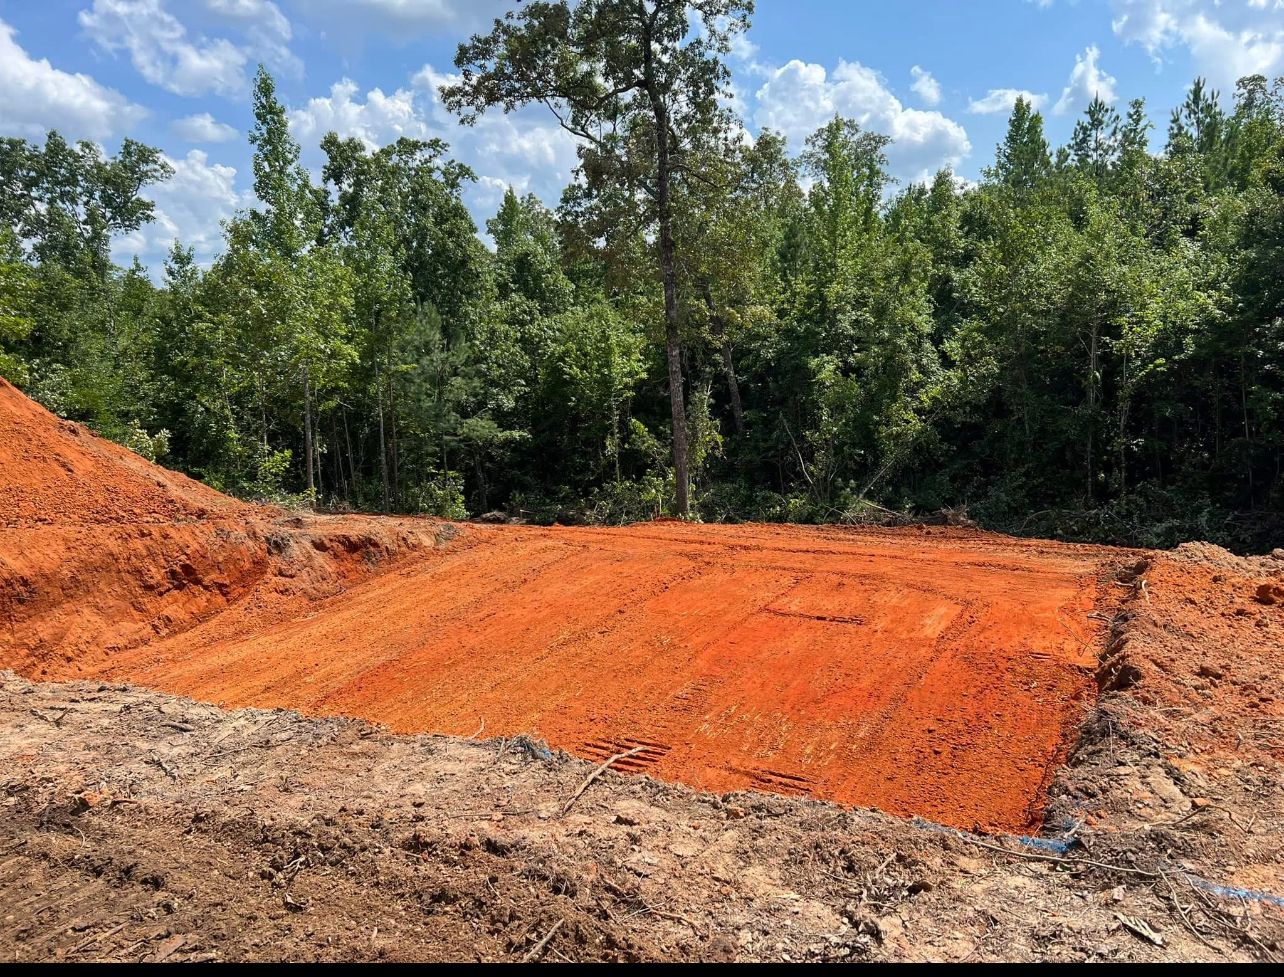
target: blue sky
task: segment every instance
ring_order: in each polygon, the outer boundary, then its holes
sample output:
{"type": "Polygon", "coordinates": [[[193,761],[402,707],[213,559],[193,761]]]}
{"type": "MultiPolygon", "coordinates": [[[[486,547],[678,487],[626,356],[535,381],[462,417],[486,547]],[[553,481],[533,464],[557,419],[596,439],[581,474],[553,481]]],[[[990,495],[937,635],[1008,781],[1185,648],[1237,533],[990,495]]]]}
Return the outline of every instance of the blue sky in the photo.
{"type": "MultiPolygon", "coordinates": [[[[249,203],[249,81],[259,60],[273,69],[309,166],[320,165],[319,140],[330,128],[377,145],[404,135],[444,137],[481,178],[467,198],[479,225],[494,212],[506,185],[535,192],[553,205],[575,162],[574,145],[540,109],[487,117],[473,130],[460,129],[441,107],[435,92],[449,77],[457,43],[511,5],[507,0],[0,0],[0,134],[37,138],[48,127],[113,148],[126,135],[161,147],[177,170],[174,180],[154,190],[158,222],[118,244],[118,259],[136,254],[156,269],[175,235],[208,262],[220,248],[219,221],[249,203]]],[[[973,180],[991,159],[1015,92],[1026,92],[1040,105],[1054,141],[1067,139],[1075,119],[1095,92],[1123,109],[1133,97],[1145,97],[1159,130],[1196,73],[1208,77],[1229,99],[1236,78],[1246,73],[1284,74],[1284,0],[758,0],[753,27],[732,58],[737,101],[751,133],[768,126],[784,131],[795,144],[837,112],[894,137],[891,168],[902,183],[923,178],[944,165],[973,180]]]]}

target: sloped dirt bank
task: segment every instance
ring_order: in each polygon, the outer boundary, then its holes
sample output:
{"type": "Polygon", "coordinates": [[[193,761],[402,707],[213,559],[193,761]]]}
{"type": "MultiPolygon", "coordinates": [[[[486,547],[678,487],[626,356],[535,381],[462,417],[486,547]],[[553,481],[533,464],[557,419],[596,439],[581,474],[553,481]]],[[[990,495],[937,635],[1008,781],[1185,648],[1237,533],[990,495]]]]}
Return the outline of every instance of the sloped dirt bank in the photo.
{"type": "Polygon", "coordinates": [[[408,554],[430,552],[452,538],[457,530],[428,520],[373,520],[354,517],[297,516],[271,510],[255,510],[252,517],[167,523],[0,529],[0,663],[29,675],[67,677],[93,673],[122,652],[187,630],[235,606],[246,615],[271,619],[289,612],[304,613],[307,607],[383,570],[408,554]]]}
{"type": "Polygon", "coordinates": [[[331,595],[382,570],[410,552],[432,551],[456,532],[433,521],[304,516],[236,501],[180,474],[163,469],[73,423],[60,420],[0,379],[0,663],[29,675],[66,677],[87,674],[121,651],[182,632],[233,606],[279,614],[331,595]]]}

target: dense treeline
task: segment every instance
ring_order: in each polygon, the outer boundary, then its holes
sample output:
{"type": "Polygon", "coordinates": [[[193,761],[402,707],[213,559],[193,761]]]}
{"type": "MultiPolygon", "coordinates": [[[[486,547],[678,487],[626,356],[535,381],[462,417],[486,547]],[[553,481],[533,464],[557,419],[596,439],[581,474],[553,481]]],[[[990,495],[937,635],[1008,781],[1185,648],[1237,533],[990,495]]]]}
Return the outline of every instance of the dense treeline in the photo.
{"type": "Polygon", "coordinates": [[[1284,95],[1280,84],[1246,77],[1226,102],[1199,82],[1159,134],[1139,101],[1122,113],[1095,100],[1064,147],[1049,147],[1040,115],[1020,101],[981,184],[968,187],[945,171],[929,184],[895,187],[887,174],[885,137],[837,117],[793,157],[776,134],[745,140],[719,95],[727,79],[719,58],[745,15],[734,0],[689,4],[710,29],[679,24],[611,24],[617,40],[639,30],[637,45],[603,45],[593,17],[633,7],[594,0],[557,22],[534,22],[562,5],[541,3],[460,49],[461,82],[446,101],[463,114],[547,100],[582,140],[581,168],[556,211],[510,192],[486,228],[495,248],[483,246],[461,196],[472,175],[440,142],[403,140],[378,150],[329,134],[319,184],[304,170],[271,78],[261,71],[255,92],[254,187],[259,205],[227,223],[224,253],[206,270],[176,243],[157,284],[143,268],[112,265],[110,242],[152,218],[144,190],[170,174],[159,152],[127,140],[114,156],[50,133],[43,146],[11,138],[0,146],[0,372],[54,410],[229,492],[257,498],[310,497],[324,505],[460,516],[498,509],[535,518],[633,519],[679,510],[689,480],[691,512],[706,519],[858,520],[877,508],[928,510],[965,506],[981,524],[1010,531],[1149,544],[1199,537],[1247,548],[1280,545],[1284,513],[1284,95]],[[522,88],[534,77],[546,99],[522,88]]]}

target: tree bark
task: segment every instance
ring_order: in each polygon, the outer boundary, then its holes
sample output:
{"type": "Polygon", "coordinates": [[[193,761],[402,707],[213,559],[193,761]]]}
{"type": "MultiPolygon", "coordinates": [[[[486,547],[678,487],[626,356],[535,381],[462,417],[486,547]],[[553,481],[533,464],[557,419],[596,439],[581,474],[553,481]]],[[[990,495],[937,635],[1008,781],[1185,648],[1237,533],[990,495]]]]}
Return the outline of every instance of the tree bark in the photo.
{"type": "Polygon", "coordinates": [[[708,310],[714,333],[720,343],[723,366],[736,433],[742,438],[745,433],[745,427],[742,404],[732,353],[732,349],[725,332],[725,324],[717,313],[711,289],[707,280],[702,280],[701,291],[708,310]]]}
{"type": "Polygon", "coordinates": [[[382,484],[383,510],[386,514],[389,510],[389,483],[386,445],[382,379],[377,362],[376,363],[376,389],[379,429],[380,469],[382,484]]]}
{"type": "Polygon", "coordinates": [[[305,368],[303,373],[304,385],[304,429],[305,451],[305,466],[307,470],[307,478],[308,490],[313,506],[315,506],[316,486],[314,463],[314,450],[311,417],[311,392],[309,371],[305,368]]]}
{"type": "Polygon", "coordinates": [[[667,372],[670,390],[676,505],[678,515],[684,519],[690,515],[687,432],[683,384],[682,352],[677,295],[677,277],[671,206],[671,168],[669,138],[668,111],[655,79],[653,51],[648,28],[645,38],[645,85],[654,115],[657,156],[656,200],[659,228],[659,249],[664,293],[667,372]]]}

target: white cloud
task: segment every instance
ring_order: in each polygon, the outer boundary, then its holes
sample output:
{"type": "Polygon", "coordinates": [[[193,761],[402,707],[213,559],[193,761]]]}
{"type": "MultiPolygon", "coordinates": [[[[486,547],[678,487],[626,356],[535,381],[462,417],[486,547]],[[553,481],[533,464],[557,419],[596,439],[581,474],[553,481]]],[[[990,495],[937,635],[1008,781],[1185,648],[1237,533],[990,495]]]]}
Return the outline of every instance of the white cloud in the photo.
{"type": "Polygon", "coordinates": [[[302,62],[288,49],[293,28],[278,6],[269,0],[204,0],[205,9],[234,27],[241,36],[240,44],[223,37],[191,36],[184,24],[167,9],[164,0],[93,0],[93,6],[79,13],[80,26],[98,46],[109,52],[125,51],[138,72],[149,82],[183,96],[198,96],[213,93],[231,96],[241,95],[248,89],[246,68],[256,60],[295,75],[302,75],[302,62]]]}
{"type": "Polygon", "coordinates": [[[1058,115],[1084,110],[1095,97],[1112,104],[1116,99],[1115,88],[1117,83],[1115,78],[1102,70],[1098,64],[1100,53],[1096,45],[1090,45],[1082,55],[1076,55],[1076,62],[1067,84],[1053,110],[1058,115]]]}
{"type": "Polygon", "coordinates": [[[497,210],[505,189],[512,185],[519,193],[534,192],[549,205],[555,205],[577,162],[575,139],[559,127],[547,111],[534,107],[507,114],[495,110],[484,115],[472,126],[462,126],[441,104],[437,91],[457,78],[426,65],[412,77],[410,85],[388,94],[376,87],[363,93],[353,80],[345,78],[333,85],[328,96],[313,98],[289,113],[292,130],[307,154],[314,158],[319,141],[328,131],[359,139],[371,149],[394,142],[397,138],[443,138],[450,144],[452,157],[472,167],[479,181],[465,190],[466,200],[479,226],[497,210]]]}
{"type": "Polygon", "coordinates": [[[241,26],[247,37],[247,50],[254,58],[297,76],[302,76],[303,64],[288,48],[293,35],[292,25],[273,0],[204,0],[205,6],[214,13],[241,26]]]}
{"type": "Polygon", "coordinates": [[[1048,102],[1048,95],[1034,93],[1027,90],[1011,88],[990,89],[986,96],[969,101],[968,112],[975,114],[1009,113],[1018,99],[1022,98],[1034,108],[1039,109],[1048,102]]]}
{"type": "Polygon", "coordinates": [[[304,107],[290,112],[290,122],[295,136],[305,147],[317,143],[327,132],[334,131],[345,137],[356,137],[372,149],[388,144],[402,137],[425,138],[429,135],[427,123],[416,104],[416,93],[411,89],[399,89],[387,96],[380,88],[371,89],[362,101],[359,97],[360,87],[350,79],[345,78],[332,85],[329,96],[310,99],[304,107]]]}
{"type": "Polygon", "coordinates": [[[215,13],[231,19],[251,24],[274,36],[288,41],[292,36],[292,29],[289,21],[276,4],[270,0],[204,0],[206,7],[215,13]]]}
{"type": "Polygon", "coordinates": [[[160,0],[94,0],[93,7],[80,13],[79,20],[82,27],[99,46],[109,51],[127,50],[134,66],[145,79],[177,94],[194,96],[214,92],[231,95],[244,90],[247,55],[227,39],[201,39],[195,43],[188,39],[185,27],[165,10],[160,0]]]}
{"type": "Polygon", "coordinates": [[[300,13],[339,25],[346,31],[364,32],[374,30],[399,34],[459,33],[484,27],[516,6],[513,0],[292,0],[292,6],[300,13]]]}
{"type": "MultiPolygon", "coordinates": [[[[1229,94],[1238,78],[1258,73],[1270,77],[1284,72],[1284,2],[1280,0],[1110,0],[1114,34],[1126,43],[1142,46],[1159,67],[1163,67],[1174,49],[1186,49],[1194,63],[1195,70],[1229,94]]],[[[1051,6],[1052,0],[1030,0],[1041,7],[1051,6]]]]}
{"type": "Polygon", "coordinates": [[[208,265],[224,246],[220,223],[251,203],[252,194],[236,189],[237,170],[231,166],[210,162],[207,153],[193,148],[181,159],[165,157],[175,171],[170,181],[147,188],[143,195],[156,202],[155,221],[115,242],[113,252],[118,261],[129,261],[136,253],[157,272],[165,254],[176,239],[194,251],[199,262],[208,265]]]}
{"type": "Polygon", "coordinates": [[[955,168],[972,150],[965,128],[938,112],[906,108],[889,90],[878,73],[858,63],[841,61],[830,76],[822,66],[795,60],[771,72],[765,84],[758,90],[754,122],[758,127],[779,130],[798,148],[806,137],[838,114],[853,119],[866,128],[890,136],[894,141],[887,149],[892,174],[903,181],[927,180],[941,167],[955,168]]]}
{"type": "Polygon", "coordinates": [[[69,138],[104,139],[127,130],[147,115],[146,110],[112,89],[103,86],[87,74],[66,72],[53,67],[47,59],[34,59],[15,41],[15,29],[0,19],[0,93],[0,133],[36,139],[50,128],[56,128],[69,138]]]}
{"type": "Polygon", "coordinates": [[[461,126],[440,102],[439,88],[458,80],[456,76],[439,72],[431,65],[426,65],[414,76],[413,83],[429,98],[433,132],[450,142],[453,156],[472,167],[479,177],[478,184],[466,191],[466,199],[479,225],[496,211],[508,185],[520,193],[533,192],[549,206],[556,205],[577,164],[576,139],[558,125],[549,112],[541,107],[530,107],[506,114],[496,111],[488,112],[472,126],[461,126]]]}
{"type": "Polygon", "coordinates": [[[911,88],[921,99],[929,107],[937,106],[941,100],[942,94],[940,85],[933,75],[916,64],[911,69],[911,75],[913,82],[911,88]]]}
{"type": "Polygon", "coordinates": [[[188,142],[199,143],[215,143],[231,141],[238,137],[238,131],[231,126],[217,121],[210,113],[206,112],[176,120],[171,123],[171,128],[178,137],[188,142]]]}

